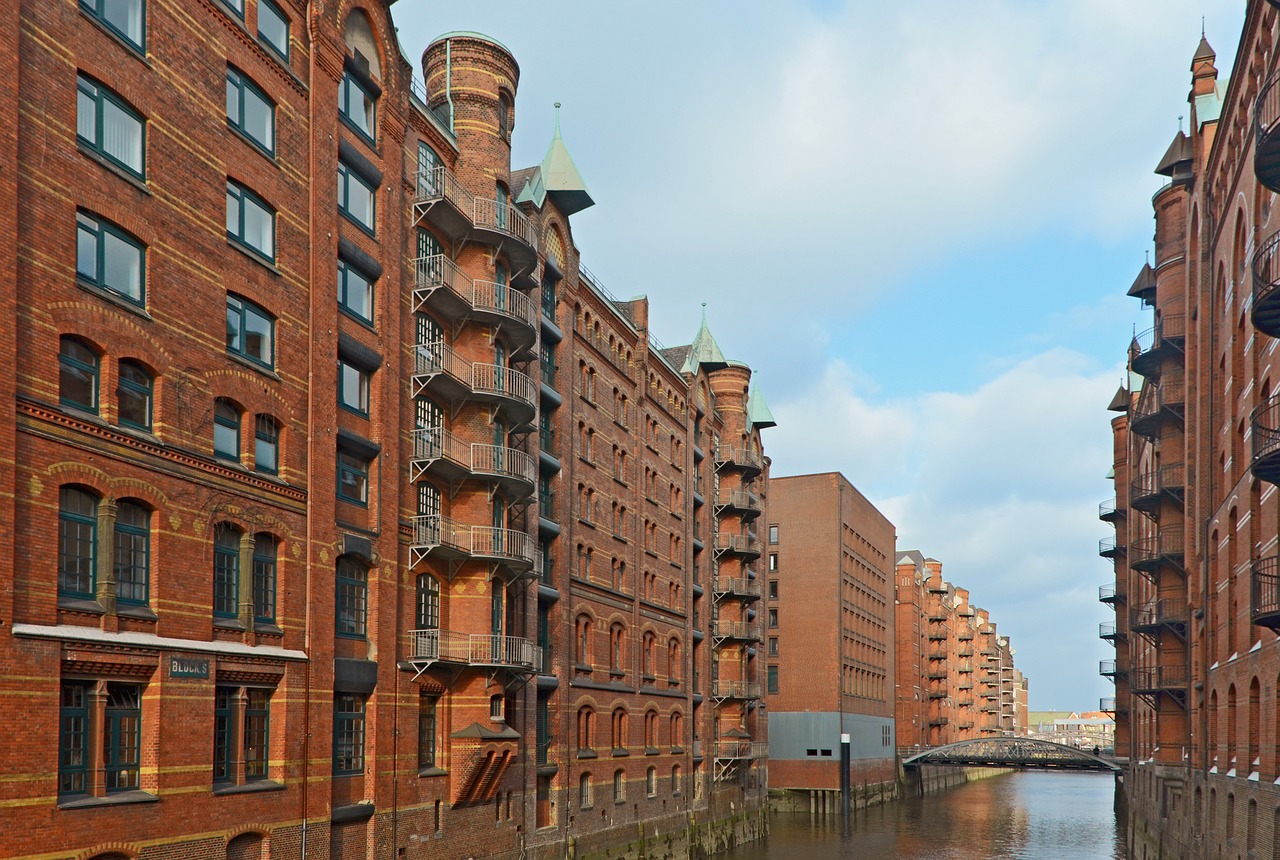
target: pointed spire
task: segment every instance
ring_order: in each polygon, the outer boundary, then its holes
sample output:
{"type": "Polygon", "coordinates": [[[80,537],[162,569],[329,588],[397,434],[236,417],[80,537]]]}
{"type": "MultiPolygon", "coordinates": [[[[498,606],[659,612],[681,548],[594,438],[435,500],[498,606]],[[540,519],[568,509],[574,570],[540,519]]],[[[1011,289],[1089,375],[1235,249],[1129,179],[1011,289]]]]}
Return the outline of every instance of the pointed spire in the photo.
{"type": "Polygon", "coordinates": [[[700,327],[692,343],[682,372],[696,373],[700,366],[709,371],[723,369],[728,363],[711,333],[708,326],[706,312],[706,302],[702,306],[702,315],[700,327]]]}
{"type": "Polygon", "coordinates": [[[555,129],[552,141],[541,164],[540,169],[547,194],[566,216],[571,215],[595,204],[586,185],[563,141],[560,120],[561,103],[555,102],[555,129]]]}
{"type": "Polygon", "coordinates": [[[760,392],[759,384],[752,386],[748,399],[747,408],[747,416],[753,427],[762,429],[776,426],[777,422],[760,392]]]}
{"type": "Polygon", "coordinates": [[[1202,36],[1197,49],[1193,57],[1193,64],[1198,61],[1207,59],[1211,61],[1216,59],[1216,53],[1207,40],[1202,30],[1202,36]]]}

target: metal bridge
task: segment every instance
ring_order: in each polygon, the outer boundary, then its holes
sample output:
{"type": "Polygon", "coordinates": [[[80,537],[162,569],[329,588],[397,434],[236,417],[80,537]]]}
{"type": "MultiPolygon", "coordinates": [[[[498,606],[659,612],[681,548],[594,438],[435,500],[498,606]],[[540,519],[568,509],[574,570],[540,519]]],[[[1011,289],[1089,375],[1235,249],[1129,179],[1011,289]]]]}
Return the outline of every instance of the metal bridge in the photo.
{"type": "Polygon", "coordinates": [[[902,763],[906,768],[925,764],[961,766],[1008,767],[1054,770],[1091,770],[1119,773],[1123,770],[1116,762],[1073,747],[1042,740],[1019,737],[1001,737],[968,740],[922,750],[916,754],[904,757],[902,763]]]}

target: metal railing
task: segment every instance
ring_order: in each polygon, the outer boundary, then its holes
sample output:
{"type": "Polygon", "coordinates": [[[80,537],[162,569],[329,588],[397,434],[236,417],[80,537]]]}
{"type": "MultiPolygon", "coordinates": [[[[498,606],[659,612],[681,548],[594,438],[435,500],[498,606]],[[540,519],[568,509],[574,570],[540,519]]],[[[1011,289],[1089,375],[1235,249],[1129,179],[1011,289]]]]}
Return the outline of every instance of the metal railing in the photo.
{"type": "Polygon", "coordinates": [[[477,279],[473,282],[471,300],[472,307],[478,310],[501,314],[532,328],[537,326],[537,310],[533,301],[529,296],[506,285],[490,281],[477,279]]]}
{"type": "Polygon", "coordinates": [[[503,446],[473,443],[470,450],[471,472],[508,476],[532,483],[537,481],[537,466],[533,457],[524,451],[503,446]]]}
{"type": "Polygon", "coordinates": [[[1185,666],[1157,666],[1133,668],[1129,672],[1130,689],[1136,692],[1147,692],[1185,689],[1189,683],[1189,672],[1185,666]]]}
{"type": "Polygon", "coordinates": [[[465,293],[471,284],[457,265],[444,254],[437,254],[415,258],[412,262],[415,274],[415,288],[414,301],[415,311],[419,310],[429,294],[437,289],[444,288],[456,295],[459,300],[468,301],[465,293]]]}
{"type": "Polygon", "coordinates": [[[713,454],[716,465],[724,464],[740,466],[758,470],[762,468],[762,461],[759,454],[743,446],[725,445],[720,445],[715,448],[713,454]]]}
{"type": "Polygon", "coordinates": [[[439,515],[423,515],[412,517],[413,545],[424,547],[441,546],[464,552],[469,550],[469,527],[456,525],[450,518],[439,515]]]}
{"type": "Polygon", "coordinates": [[[461,357],[441,340],[417,344],[415,352],[415,375],[423,376],[444,373],[464,383],[469,382],[471,377],[471,363],[461,357]]]}
{"type": "Polygon", "coordinates": [[[717,495],[715,503],[717,507],[729,507],[741,510],[759,511],[761,506],[759,497],[755,494],[745,490],[733,490],[728,492],[722,491],[717,495]]]}
{"type": "Polygon", "coordinates": [[[1116,498],[1099,503],[1098,510],[1100,519],[1106,520],[1123,511],[1119,506],[1116,498]]]}
{"type": "MultiPolygon", "coordinates": [[[[1280,451],[1280,395],[1273,395],[1252,410],[1250,421],[1252,434],[1252,458],[1255,464],[1259,461],[1270,457],[1280,451]]],[[[1280,271],[1276,276],[1280,279],[1280,271]]]]}
{"type": "Polygon", "coordinates": [[[456,438],[450,431],[439,428],[422,428],[412,431],[413,450],[411,460],[418,469],[417,461],[429,461],[443,459],[451,461],[462,467],[468,467],[471,461],[470,446],[463,441],[456,438]]]}
{"type": "Polygon", "coordinates": [[[474,391],[505,396],[522,401],[531,406],[536,406],[538,388],[532,379],[524,373],[499,365],[477,363],[472,365],[471,386],[474,391]]]}
{"type": "Polygon", "coordinates": [[[732,552],[758,555],[762,552],[759,540],[748,535],[717,532],[714,539],[714,549],[723,552],[732,552]]]}
{"type": "Polygon", "coordinates": [[[712,682],[711,696],[718,698],[758,699],[762,696],[761,685],[757,682],[722,680],[716,680],[712,682]]]}
{"type": "Polygon", "coordinates": [[[485,197],[475,197],[473,208],[473,223],[478,227],[494,230],[515,238],[531,248],[537,249],[536,235],[531,221],[516,207],[508,203],[485,197]]]}
{"type": "Polygon", "coordinates": [[[750,640],[759,641],[762,637],[762,629],[760,624],[756,622],[751,622],[716,620],[713,627],[713,636],[720,638],[750,640]]]}
{"type": "Polygon", "coordinates": [[[744,578],[722,577],[716,576],[713,583],[713,589],[716,593],[736,597],[753,597],[758,599],[763,595],[760,582],[744,578]]]}
{"type": "Polygon", "coordinates": [[[1187,603],[1183,601],[1165,598],[1151,601],[1132,609],[1131,628],[1148,627],[1164,624],[1185,624],[1188,618],[1187,603]]]}
{"type": "Polygon", "coordinates": [[[497,527],[459,524],[446,517],[437,514],[412,517],[413,547],[428,549],[435,547],[446,547],[460,553],[523,562],[533,565],[535,558],[533,539],[525,532],[497,527]]]}
{"type": "Polygon", "coordinates": [[[1184,464],[1178,463],[1163,465],[1157,470],[1141,474],[1131,483],[1131,499],[1148,498],[1169,491],[1184,490],[1186,481],[1186,469],[1184,464]]]}
{"type": "Polygon", "coordinates": [[[1251,615],[1255,623],[1264,618],[1269,621],[1280,615],[1280,556],[1271,556],[1253,561],[1251,565],[1251,615]]]}
{"type": "Polygon", "coordinates": [[[501,666],[538,671],[541,667],[541,649],[534,641],[521,637],[483,634],[474,634],[438,629],[409,630],[410,659],[417,661],[443,662],[482,666],[501,666]]]}
{"type": "Polygon", "coordinates": [[[420,205],[442,200],[450,201],[459,211],[469,215],[473,211],[472,196],[461,184],[451,170],[443,166],[419,169],[416,175],[414,203],[420,205]]]}
{"type": "Polygon", "coordinates": [[[768,743],[745,740],[723,740],[715,742],[715,757],[721,759],[751,759],[768,757],[768,743]]]}
{"type": "Polygon", "coordinates": [[[1157,534],[1136,539],[1131,542],[1129,554],[1131,564],[1139,564],[1156,561],[1164,557],[1183,556],[1185,544],[1183,527],[1179,526],[1169,526],[1159,530],[1157,534]]]}

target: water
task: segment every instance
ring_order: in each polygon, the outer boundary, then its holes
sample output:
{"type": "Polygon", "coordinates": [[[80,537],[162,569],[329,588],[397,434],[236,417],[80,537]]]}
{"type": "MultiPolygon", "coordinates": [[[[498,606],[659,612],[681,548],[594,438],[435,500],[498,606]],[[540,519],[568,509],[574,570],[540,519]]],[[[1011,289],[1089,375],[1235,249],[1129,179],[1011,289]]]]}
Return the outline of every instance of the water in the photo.
{"type": "Polygon", "coordinates": [[[913,798],[856,812],[851,817],[849,833],[843,837],[840,817],[812,818],[807,815],[772,815],[768,842],[749,846],[722,856],[731,860],[1034,860],[1125,860],[1124,820],[1114,811],[1114,779],[1110,774],[1021,772],[975,782],[926,798],[913,798]]]}

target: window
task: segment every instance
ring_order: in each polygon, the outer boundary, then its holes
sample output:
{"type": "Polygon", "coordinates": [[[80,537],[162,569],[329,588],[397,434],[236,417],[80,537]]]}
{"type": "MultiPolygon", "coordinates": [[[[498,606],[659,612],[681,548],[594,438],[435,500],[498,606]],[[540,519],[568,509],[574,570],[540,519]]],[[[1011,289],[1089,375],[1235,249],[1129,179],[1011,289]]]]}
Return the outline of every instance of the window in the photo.
{"type": "Polygon", "coordinates": [[[121,361],[119,365],[119,380],[117,392],[119,405],[119,419],[122,424],[150,431],[152,420],[152,401],[153,381],[151,376],[141,365],[131,361],[121,361]]]}
{"type": "Polygon", "coordinates": [[[357,80],[349,71],[345,71],[340,87],[339,97],[340,101],[340,115],[347,123],[369,141],[374,142],[376,129],[375,124],[375,96],[367,89],[365,84],[357,80]]]}
{"type": "Polygon", "coordinates": [[[676,712],[671,715],[670,722],[670,744],[673,753],[682,751],[684,737],[683,732],[683,718],[681,713],[676,712]]]}
{"type": "Polygon", "coordinates": [[[289,45],[290,23],[281,10],[270,0],[259,0],[258,9],[258,31],[259,39],[287,62],[289,57],[289,45]]]}
{"type": "Polygon", "coordinates": [[[88,738],[89,724],[89,682],[75,681],[61,683],[61,697],[59,739],[59,774],[58,795],[70,795],[85,794],[89,792],[88,771],[89,743],[88,738]]]}
{"type": "Polygon", "coordinates": [[[114,538],[114,568],[117,601],[122,604],[145,605],[149,599],[150,523],[150,512],[135,501],[124,500],[118,504],[114,538]]]}
{"type": "Polygon", "coordinates": [[[422,574],[417,578],[416,595],[416,628],[420,630],[434,630],[439,628],[440,618],[440,589],[439,582],[431,574],[422,574]]]}
{"type": "Polygon", "coordinates": [[[576,619],[576,663],[578,667],[589,669],[592,665],[592,622],[589,616],[582,615],[576,619]]]}
{"type": "Polygon", "coordinates": [[[140,179],[145,179],[145,119],[132,109],[117,94],[79,74],[77,78],[77,139],[82,146],[140,179]]]}
{"type": "Polygon", "coordinates": [[[657,787],[656,768],[651,766],[646,771],[646,796],[650,798],[656,797],[657,791],[657,787]]]}
{"type": "Polygon", "coordinates": [[[647,711],[644,717],[644,743],[647,754],[656,754],[658,743],[658,715],[656,711],[647,711]]]}
{"type": "Polygon", "coordinates": [[[145,23],[144,0],[80,0],[80,9],[140,51],[145,50],[145,23]]]}
{"type": "Polygon", "coordinates": [[[339,636],[361,638],[366,637],[366,615],[368,582],[367,571],[359,562],[347,557],[341,557],[337,563],[337,591],[336,632],[339,636]]]}
{"type": "Polygon", "coordinates": [[[778,542],[778,526],[776,525],[769,525],[768,530],[768,543],[775,546],[778,542]]]}
{"type": "Polygon", "coordinates": [[[579,805],[581,809],[589,809],[592,805],[592,787],[591,776],[589,772],[585,772],[581,774],[579,781],[579,805]]]}
{"type": "Polygon", "coordinates": [[[215,457],[239,461],[240,457],[240,412],[230,401],[220,398],[215,401],[213,447],[215,457]]]}
{"type": "Polygon", "coordinates": [[[233,619],[238,618],[239,600],[240,544],[240,535],[234,528],[225,524],[220,524],[215,530],[214,550],[213,605],[215,618],[228,618],[233,619]]]}
{"type": "Polygon", "coordinates": [[[215,690],[214,750],[213,779],[215,783],[237,783],[236,762],[241,759],[244,763],[243,782],[249,782],[267,778],[270,725],[270,690],[265,689],[218,686],[215,690]],[[238,737],[233,731],[236,724],[243,728],[238,737]]]}
{"type": "Polygon", "coordinates": [[[625,753],[628,747],[628,716],[626,710],[622,708],[617,708],[612,712],[611,731],[611,746],[614,754],[625,753]]]}
{"type": "Polygon", "coordinates": [[[775,694],[779,692],[778,683],[778,666],[770,664],[767,668],[767,685],[766,689],[767,693],[775,694]]]}
{"type": "Polygon", "coordinates": [[[503,140],[509,140],[510,130],[510,99],[505,93],[499,94],[498,107],[498,114],[497,118],[499,137],[503,140]]]}
{"type": "Polygon", "coordinates": [[[253,568],[253,602],[255,623],[274,624],[276,615],[277,576],[277,547],[274,538],[268,534],[263,533],[255,535],[252,560],[253,568]]]}
{"type": "Polygon", "coordinates": [[[274,367],[274,320],[262,309],[244,299],[228,294],[227,299],[227,321],[226,346],[229,353],[241,356],[269,368],[274,367]]]}
{"type": "Polygon", "coordinates": [[[613,782],[613,797],[615,805],[625,803],[626,799],[625,788],[626,782],[624,769],[618,769],[614,771],[613,782]]]}
{"type": "Polygon", "coordinates": [[[333,771],[334,775],[347,775],[364,773],[365,727],[365,701],[363,697],[355,694],[336,694],[335,699],[334,734],[334,752],[333,771]]]}
{"type": "Polygon", "coordinates": [[[96,564],[98,513],[98,499],[85,490],[75,487],[63,487],[60,491],[59,516],[58,587],[60,596],[95,600],[96,582],[96,564]]]}
{"type": "Polygon", "coordinates": [[[339,499],[360,504],[367,504],[369,460],[356,454],[339,449],[337,458],[338,474],[337,495],[339,499]]]}
{"type": "Polygon", "coordinates": [[[418,767],[420,771],[436,767],[436,714],[438,697],[420,690],[419,699],[418,729],[419,733],[418,744],[418,767]]]}
{"type": "Polygon", "coordinates": [[[228,67],[226,74],[226,112],[229,125],[242,133],[270,155],[274,155],[274,132],[275,106],[262,90],[246,76],[234,68],[228,67]]]}
{"type": "Polygon", "coordinates": [[[223,4],[239,17],[243,19],[245,12],[244,0],[222,0],[223,4]]]}
{"type": "Polygon", "coordinates": [[[767,617],[769,628],[778,628],[778,610],[775,608],[769,608],[767,617]]]}
{"type": "Polygon", "coordinates": [[[375,231],[375,212],[376,193],[374,188],[362,177],[341,161],[338,167],[338,206],[340,212],[371,233],[375,231]]]}
{"type": "Polygon", "coordinates": [[[779,591],[778,580],[770,580],[768,583],[768,597],[772,600],[778,599],[779,591]]]}
{"type": "Polygon", "coordinates": [[[77,276],[81,281],[119,296],[134,304],[141,305],[145,304],[145,283],[144,248],[138,240],[116,227],[82,212],[77,212],[77,245],[76,256],[77,276]]]}
{"type": "Polygon", "coordinates": [[[769,637],[768,642],[768,656],[778,656],[779,652],[778,637],[769,637]]]}
{"type": "Polygon", "coordinates": [[[778,567],[778,553],[770,553],[768,557],[768,571],[776,571],[778,567]]]}
{"type": "Polygon", "coordinates": [[[113,682],[107,684],[107,696],[104,725],[104,740],[105,780],[107,792],[139,789],[141,740],[141,690],[138,686],[113,682]]]}
{"type": "Polygon", "coordinates": [[[228,239],[237,244],[256,252],[273,262],[275,255],[275,212],[257,195],[235,182],[228,179],[226,197],[226,228],[228,239]]]}
{"type": "Polygon", "coordinates": [[[679,796],[682,792],[682,777],[680,765],[673,765],[671,772],[671,791],[673,796],[679,796]]]}
{"type": "Polygon", "coordinates": [[[260,414],[256,417],[255,426],[255,454],[254,467],[258,471],[277,475],[279,467],[279,428],[275,420],[267,415],[260,414]]]}
{"type": "Polygon", "coordinates": [[[624,654],[625,629],[621,623],[613,623],[610,629],[610,669],[612,674],[620,676],[624,674],[623,664],[624,654]]]}
{"type": "Polygon", "coordinates": [[[577,748],[579,757],[596,757],[593,751],[594,737],[594,710],[589,706],[583,706],[577,712],[577,748]]]}
{"type": "Polygon", "coordinates": [[[366,417],[369,411],[369,396],[370,386],[369,373],[363,369],[353,365],[340,358],[338,363],[339,403],[343,408],[366,417]]]}
{"type": "Polygon", "coordinates": [[[99,358],[86,344],[76,338],[64,336],[60,340],[59,367],[59,395],[61,404],[97,414],[98,407],[99,358]]]}
{"type": "Polygon", "coordinates": [[[338,299],[340,308],[362,321],[372,324],[374,308],[374,295],[373,282],[361,272],[339,258],[338,265],[338,299]]]}

